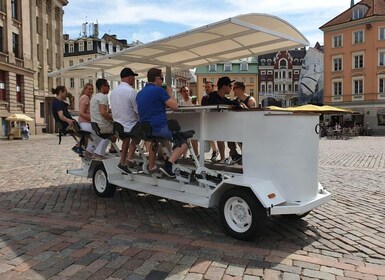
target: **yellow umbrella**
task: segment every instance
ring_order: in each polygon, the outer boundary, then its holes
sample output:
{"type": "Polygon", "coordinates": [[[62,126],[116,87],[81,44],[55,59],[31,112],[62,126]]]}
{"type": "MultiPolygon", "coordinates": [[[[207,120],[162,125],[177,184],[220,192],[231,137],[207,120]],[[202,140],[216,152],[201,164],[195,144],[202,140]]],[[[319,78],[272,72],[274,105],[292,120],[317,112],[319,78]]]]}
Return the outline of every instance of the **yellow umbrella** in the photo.
{"type": "Polygon", "coordinates": [[[267,106],[269,107],[265,107],[268,109],[278,111],[287,111],[287,108],[283,108],[276,106],[267,106]]]}
{"type": "Polygon", "coordinates": [[[353,111],[345,109],[332,106],[328,105],[325,105],[321,107],[322,112],[328,112],[345,113],[353,113],[353,111]]]}
{"type": "Polygon", "coordinates": [[[13,114],[9,116],[5,119],[8,121],[21,121],[30,122],[34,120],[30,117],[24,114],[13,114]]]}

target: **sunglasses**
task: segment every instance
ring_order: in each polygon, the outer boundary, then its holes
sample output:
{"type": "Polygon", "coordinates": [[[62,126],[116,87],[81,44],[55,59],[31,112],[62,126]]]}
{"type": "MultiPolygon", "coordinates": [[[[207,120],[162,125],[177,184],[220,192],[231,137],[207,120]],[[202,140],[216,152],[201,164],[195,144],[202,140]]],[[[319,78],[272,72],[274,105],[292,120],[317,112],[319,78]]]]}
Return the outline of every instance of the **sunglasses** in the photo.
{"type": "Polygon", "coordinates": [[[160,79],[162,81],[164,81],[164,77],[154,77],[160,79]]]}

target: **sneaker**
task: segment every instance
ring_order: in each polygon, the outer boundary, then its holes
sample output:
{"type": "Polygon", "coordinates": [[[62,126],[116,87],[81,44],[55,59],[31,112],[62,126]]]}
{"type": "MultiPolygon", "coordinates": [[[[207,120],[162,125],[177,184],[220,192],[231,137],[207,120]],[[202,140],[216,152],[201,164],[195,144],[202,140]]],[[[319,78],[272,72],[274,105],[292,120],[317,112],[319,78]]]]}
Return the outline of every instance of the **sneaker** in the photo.
{"type": "Polygon", "coordinates": [[[172,172],[172,168],[164,166],[165,167],[160,167],[159,170],[164,174],[170,178],[176,178],[176,175],[172,172]]]}
{"type": "Polygon", "coordinates": [[[81,147],[75,146],[71,149],[71,150],[79,155],[83,156],[81,155],[83,155],[83,151],[84,151],[81,147]]]}
{"type": "Polygon", "coordinates": [[[128,168],[136,168],[137,166],[136,161],[134,160],[128,160],[127,163],[128,168]]]}
{"type": "Polygon", "coordinates": [[[240,154],[236,154],[231,157],[232,158],[232,162],[235,163],[240,163],[242,160],[242,156],[240,154]]]}
{"type": "Polygon", "coordinates": [[[217,150],[216,150],[212,152],[211,161],[215,162],[215,160],[216,162],[219,155],[219,151],[217,150]]]}
{"type": "Polygon", "coordinates": [[[128,168],[128,167],[123,165],[119,163],[117,167],[118,169],[122,171],[122,172],[126,174],[130,174],[131,172],[128,168]]]}
{"type": "Polygon", "coordinates": [[[111,154],[117,153],[117,152],[114,148],[110,148],[109,151],[110,155],[111,154]]]}
{"type": "Polygon", "coordinates": [[[149,174],[159,173],[160,170],[159,169],[157,165],[155,165],[152,169],[148,169],[149,174]]]}

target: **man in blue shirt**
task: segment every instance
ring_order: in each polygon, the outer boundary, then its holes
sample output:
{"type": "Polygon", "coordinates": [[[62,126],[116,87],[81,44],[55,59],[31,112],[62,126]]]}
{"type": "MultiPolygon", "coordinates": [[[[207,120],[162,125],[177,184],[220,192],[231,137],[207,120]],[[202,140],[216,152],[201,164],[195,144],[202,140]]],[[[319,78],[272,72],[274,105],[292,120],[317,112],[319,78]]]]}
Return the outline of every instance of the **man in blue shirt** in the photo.
{"type": "MultiPolygon", "coordinates": [[[[178,110],[178,105],[176,100],[172,95],[172,93],[168,93],[161,87],[164,79],[161,69],[151,68],[147,74],[147,78],[148,82],[144,88],[139,92],[136,98],[138,108],[139,122],[148,122],[152,129],[152,135],[165,138],[171,141],[172,139],[172,133],[168,130],[166,111],[166,106],[173,110],[178,110]]],[[[187,144],[183,143],[180,147],[176,147],[172,152],[170,158],[165,161],[165,165],[159,168],[160,171],[170,178],[174,178],[176,177],[172,170],[172,166],[187,149],[187,144]]],[[[157,171],[157,167],[155,163],[156,154],[152,146],[149,149],[149,164],[148,168],[150,173],[157,171]]]]}

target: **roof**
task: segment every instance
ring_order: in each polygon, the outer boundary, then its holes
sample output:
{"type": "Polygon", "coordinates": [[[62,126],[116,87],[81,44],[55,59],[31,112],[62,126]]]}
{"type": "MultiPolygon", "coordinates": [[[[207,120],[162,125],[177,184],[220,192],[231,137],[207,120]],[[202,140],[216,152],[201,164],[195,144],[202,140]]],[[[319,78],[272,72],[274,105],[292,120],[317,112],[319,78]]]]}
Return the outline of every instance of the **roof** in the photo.
{"type": "Polygon", "coordinates": [[[247,14],[230,18],[156,41],[130,48],[63,69],[54,71],[48,74],[51,77],[59,76],[64,77],[85,77],[90,76],[97,72],[104,72],[106,79],[119,79],[119,73],[123,67],[129,67],[142,76],[146,76],[147,70],[153,67],[162,68],[168,66],[174,69],[191,69],[198,66],[228,61],[281,50],[297,48],[309,44],[308,40],[294,27],[287,22],[277,17],[265,14],[247,14]]]}
{"type": "Polygon", "coordinates": [[[359,5],[363,5],[367,7],[368,9],[365,15],[364,14],[364,18],[366,18],[378,15],[385,15],[385,1],[383,0],[362,0],[353,6],[331,20],[320,27],[321,30],[325,28],[349,22],[354,21],[352,18],[352,10],[359,5]]]}

